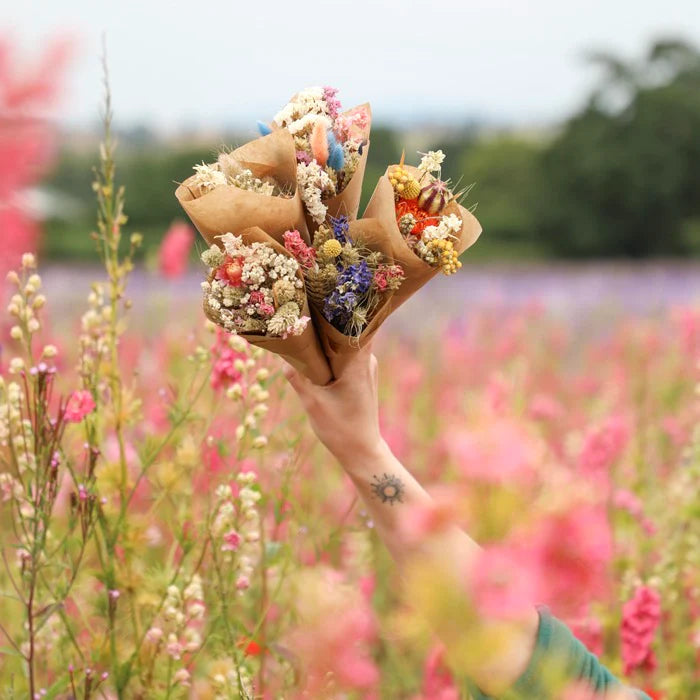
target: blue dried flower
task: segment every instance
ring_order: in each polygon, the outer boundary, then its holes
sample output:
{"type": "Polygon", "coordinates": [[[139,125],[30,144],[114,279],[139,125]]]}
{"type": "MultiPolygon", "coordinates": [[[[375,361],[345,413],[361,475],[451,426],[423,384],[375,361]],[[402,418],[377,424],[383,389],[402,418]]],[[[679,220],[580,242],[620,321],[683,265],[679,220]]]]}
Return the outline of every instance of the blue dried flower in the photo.
{"type": "Polygon", "coordinates": [[[329,155],[327,161],[327,165],[334,170],[339,171],[344,167],[345,157],[342,146],[338,143],[333,132],[329,130],[328,133],[328,139],[329,155]]]}
{"type": "Polygon", "coordinates": [[[258,130],[262,136],[270,135],[269,134],[273,132],[272,131],[272,130],[268,125],[261,121],[257,121],[257,126],[258,130]]]}
{"type": "Polygon", "coordinates": [[[323,311],[324,316],[329,322],[341,325],[347,324],[358,302],[357,295],[352,291],[341,291],[338,288],[325,299],[323,311]]]}
{"type": "Polygon", "coordinates": [[[334,237],[342,244],[348,243],[349,222],[348,217],[344,215],[341,215],[337,217],[330,217],[330,221],[334,237]]]}
{"type": "Polygon", "coordinates": [[[365,294],[370,288],[373,278],[373,273],[369,268],[366,261],[362,260],[359,264],[349,266],[340,272],[338,278],[338,287],[345,289],[350,289],[358,294],[365,294]]]}

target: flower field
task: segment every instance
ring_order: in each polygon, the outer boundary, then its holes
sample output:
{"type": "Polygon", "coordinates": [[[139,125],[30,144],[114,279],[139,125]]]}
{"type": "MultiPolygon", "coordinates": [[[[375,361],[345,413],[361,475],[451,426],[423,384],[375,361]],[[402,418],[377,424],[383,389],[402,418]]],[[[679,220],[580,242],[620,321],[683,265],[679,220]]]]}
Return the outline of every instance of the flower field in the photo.
{"type": "MultiPolygon", "coordinates": [[[[116,187],[109,123],[94,186],[98,212],[94,241],[102,266],[92,284],[76,290],[82,275],[69,276],[70,290],[48,292],[35,256],[25,253],[9,276],[0,339],[0,698],[271,699],[456,700],[465,696],[458,659],[487,663],[493,648],[460,632],[475,610],[506,619],[531,601],[546,604],[621,677],[658,699],[689,700],[700,696],[700,426],[697,385],[700,354],[700,311],[687,306],[650,315],[620,314],[613,323],[551,314],[536,306],[482,304],[456,293],[460,271],[444,294],[444,316],[435,313],[445,282],[411,301],[378,335],[375,347],[381,366],[381,423],[392,450],[434,494],[434,505],[406,515],[406,536],[425,539],[455,520],[485,548],[469,595],[456,595],[437,571],[418,567],[400,581],[351,483],[316,442],[277,359],[208,323],[199,307],[200,289],[185,276],[176,288],[159,277],[153,295],[143,292],[144,273],[133,266],[141,236],[127,233],[124,193],[116,187]]],[[[177,277],[185,271],[192,233],[182,225],[171,230],[161,250],[161,276],[177,277]]],[[[563,700],[590,697],[570,688],[563,700]]]]}
{"type": "MultiPolygon", "coordinates": [[[[439,620],[457,614],[428,571],[402,587],[349,483],[314,441],[275,359],[209,329],[193,304],[184,315],[165,302],[133,298],[128,305],[128,263],[104,273],[103,282],[86,291],[85,311],[53,318],[31,258],[27,258],[4,320],[0,437],[3,441],[0,514],[2,534],[0,686],[4,697],[25,697],[30,682],[37,697],[245,698],[256,697],[459,698],[460,683],[416,607],[439,620]]],[[[479,604],[503,614],[522,597],[548,603],[616,671],[661,698],[692,698],[698,692],[698,462],[696,385],[700,313],[686,308],[653,320],[629,317],[595,339],[535,308],[491,311],[471,309],[465,322],[432,323],[430,336],[395,326],[376,346],[382,370],[382,423],[393,450],[436,495],[436,512],[414,514],[417,534],[426,535],[447,512],[486,546],[479,604]],[[503,561],[517,562],[517,585],[493,586],[503,561]]]]}

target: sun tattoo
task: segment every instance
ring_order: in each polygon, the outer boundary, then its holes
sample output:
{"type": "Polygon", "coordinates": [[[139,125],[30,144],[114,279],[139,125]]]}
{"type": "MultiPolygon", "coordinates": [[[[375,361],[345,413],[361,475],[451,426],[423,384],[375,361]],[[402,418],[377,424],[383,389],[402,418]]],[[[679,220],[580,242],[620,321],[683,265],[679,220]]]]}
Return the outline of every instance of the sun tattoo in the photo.
{"type": "Polygon", "coordinates": [[[384,473],[381,478],[375,475],[370,485],[375,496],[380,499],[383,503],[388,503],[393,506],[395,502],[403,502],[404,485],[401,480],[397,477],[384,473]]]}

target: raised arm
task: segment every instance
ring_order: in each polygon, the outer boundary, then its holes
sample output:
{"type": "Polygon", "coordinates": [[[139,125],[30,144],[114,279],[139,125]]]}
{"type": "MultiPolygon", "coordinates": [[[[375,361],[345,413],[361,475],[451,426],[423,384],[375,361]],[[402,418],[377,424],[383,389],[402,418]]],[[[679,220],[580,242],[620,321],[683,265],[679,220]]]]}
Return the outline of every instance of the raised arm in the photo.
{"type": "MultiPolygon", "coordinates": [[[[465,597],[466,609],[470,601],[465,579],[479,552],[479,546],[455,524],[417,542],[404,527],[412,507],[430,506],[431,497],[393,454],[382,437],[379,426],[377,361],[368,349],[360,352],[341,379],[327,387],[317,387],[289,367],[285,373],[307,412],[314,432],[343,468],[357,488],[375,524],[375,528],[402,572],[417,558],[425,566],[432,566],[455,579],[454,595],[465,597]]],[[[615,678],[571,633],[568,628],[545,611],[538,612],[534,606],[519,619],[506,621],[471,615],[446,630],[435,629],[449,647],[457,628],[460,642],[481,639],[499,640],[486,659],[480,649],[459,658],[463,666],[458,672],[468,675],[473,683],[470,689],[474,700],[507,694],[508,698],[548,700],[555,696],[547,688],[554,663],[566,680],[591,690],[591,695],[579,694],[576,698],[616,700],[650,700],[643,692],[624,690],[615,678]]]]}
{"type": "MultiPolygon", "coordinates": [[[[439,567],[445,572],[455,574],[455,589],[462,590],[458,582],[478,553],[478,545],[455,525],[433,536],[419,541],[407,534],[405,524],[410,508],[430,504],[431,498],[418,482],[392,453],[379,432],[377,362],[369,350],[361,352],[340,380],[328,387],[317,387],[289,367],[285,374],[299,396],[317,436],[337,460],[353,482],[362,498],[380,536],[401,571],[420,556],[425,566],[439,567]]],[[[487,693],[497,695],[510,688],[526,669],[534,648],[538,625],[538,616],[535,607],[519,621],[481,621],[481,626],[498,635],[502,652],[496,657],[463,670],[471,676],[479,687],[487,693]]],[[[465,624],[465,638],[487,630],[476,630],[465,624]]]]}

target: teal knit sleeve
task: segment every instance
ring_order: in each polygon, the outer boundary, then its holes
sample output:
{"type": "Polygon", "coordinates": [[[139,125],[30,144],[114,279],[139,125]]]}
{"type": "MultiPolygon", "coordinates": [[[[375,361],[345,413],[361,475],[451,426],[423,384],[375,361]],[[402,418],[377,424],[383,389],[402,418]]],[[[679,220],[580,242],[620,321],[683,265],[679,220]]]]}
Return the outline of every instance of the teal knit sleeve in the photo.
{"type": "MultiPolygon", "coordinates": [[[[547,608],[539,608],[539,626],[535,649],[527,669],[509,692],[502,696],[502,700],[547,700],[556,696],[556,692],[551,688],[553,679],[558,688],[567,683],[580,682],[586,683],[604,699],[608,689],[620,689],[620,683],[612,673],[600,663],[572,633],[567,626],[552,616],[547,608]]],[[[484,695],[474,686],[469,683],[468,688],[473,700],[489,700],[488,696],[484,695]]],[[[649,696],[640,691],[634,691],[637,700],[650,700],[649,696]]]]}

